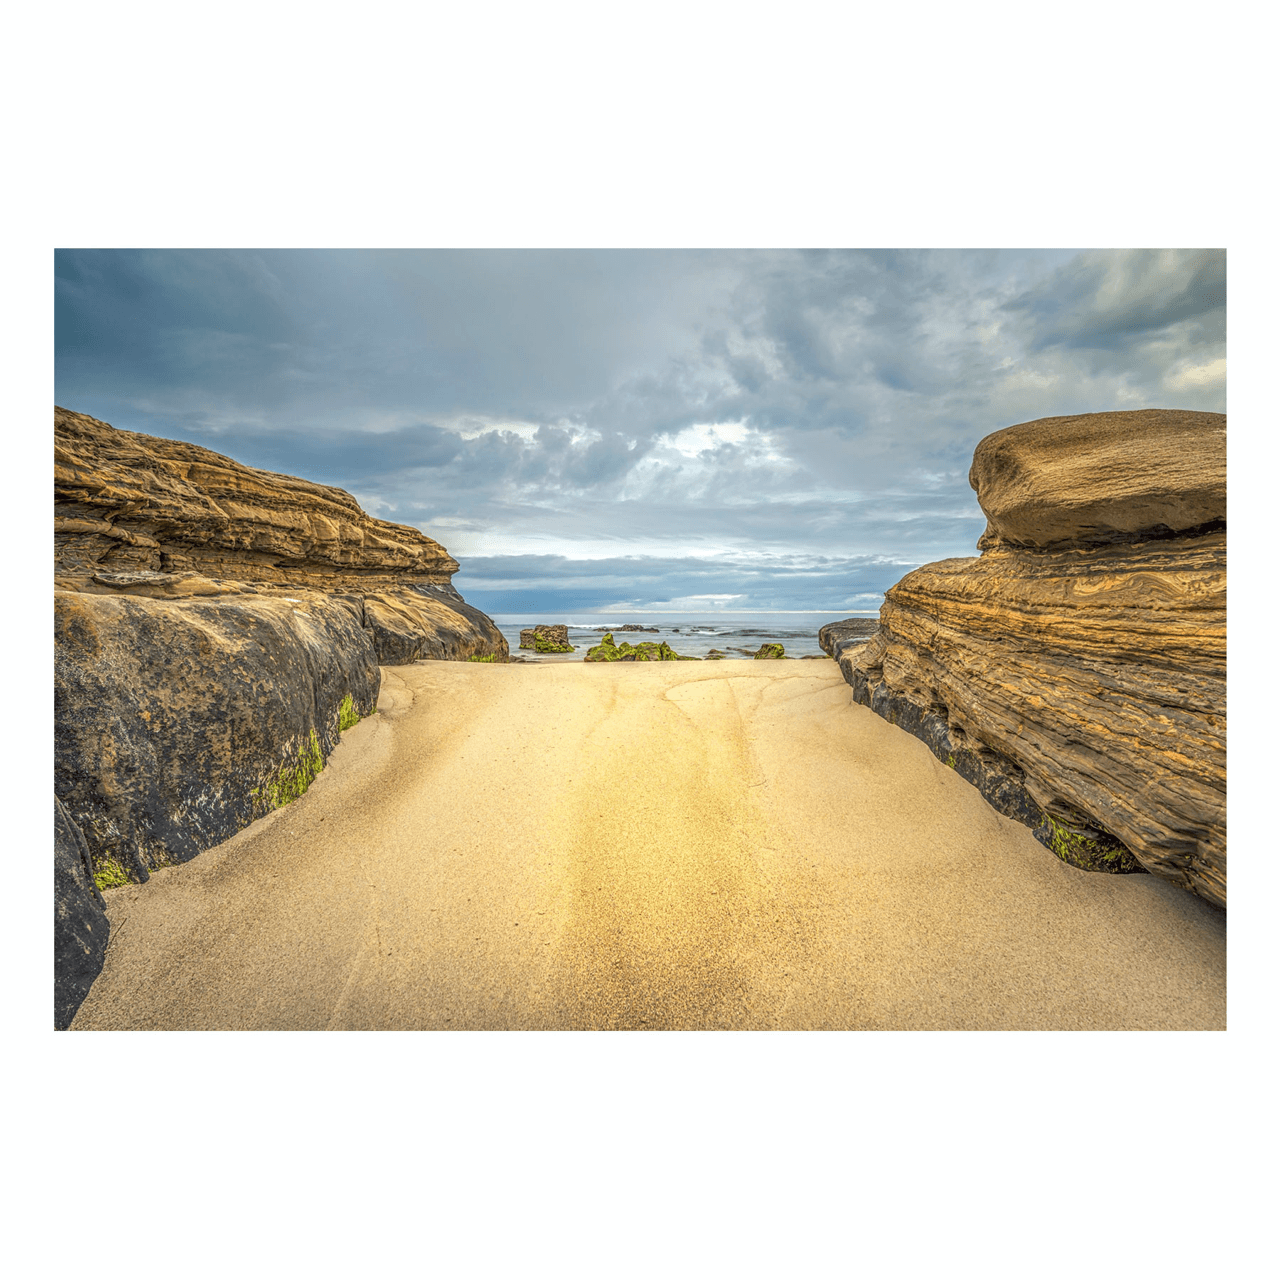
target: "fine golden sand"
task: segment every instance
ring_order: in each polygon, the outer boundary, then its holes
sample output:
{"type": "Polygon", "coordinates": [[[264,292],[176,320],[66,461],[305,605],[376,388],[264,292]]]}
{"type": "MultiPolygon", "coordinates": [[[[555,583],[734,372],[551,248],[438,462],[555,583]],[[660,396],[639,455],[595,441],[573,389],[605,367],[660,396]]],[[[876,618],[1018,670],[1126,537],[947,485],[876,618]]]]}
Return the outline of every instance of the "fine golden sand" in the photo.
{"type": "Polygon", "coordinates": [[[917,741],[852,702],[833,662],[494,665],[437,662],[385,669],[379,713],[350,731],[306,796],[188,864],[107,894],[112,934],[105,968],[78,1014],[74,1028],[381,1029],[1033,1029],[1218,1028],[1225,1027],[1225,914],[1156,877],[1091,874],[1061,864],[1021,826],[1001,817],[917,741]]]}

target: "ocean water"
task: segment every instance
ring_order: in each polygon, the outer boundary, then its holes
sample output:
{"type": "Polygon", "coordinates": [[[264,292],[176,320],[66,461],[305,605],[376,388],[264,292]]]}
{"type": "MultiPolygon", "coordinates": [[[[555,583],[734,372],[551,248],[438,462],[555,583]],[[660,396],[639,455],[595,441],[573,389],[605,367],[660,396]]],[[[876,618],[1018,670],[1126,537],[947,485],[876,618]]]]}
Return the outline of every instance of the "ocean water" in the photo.
{"type": "Polygon", "coordinates": [[[876,613],[782,613],[747,615],[682,615],[647,613],[621,613],[595,616],[579,612],[571,616],[496,614],[492,616],[510,645],[511,653],[540,661],[583,661],[590,646],[597,644],[606,630],[613,630],[615,642],[665,641],[680,655],[704,659],[713,648],[722,651],[728,659],[750,659],[763,643],[781,643],[788,657],[824,656],[817,640],[818,629],[826,623],[853,616],[875,617],[876,613]],[[567,624],[570,643],[578,647],[572,655],[535,655],[532,650],[519,650],[520,630],[539,624],[567,624]],[[621,626],[630,623],[657,628],[656,632],[621,632],[621,626]]]}

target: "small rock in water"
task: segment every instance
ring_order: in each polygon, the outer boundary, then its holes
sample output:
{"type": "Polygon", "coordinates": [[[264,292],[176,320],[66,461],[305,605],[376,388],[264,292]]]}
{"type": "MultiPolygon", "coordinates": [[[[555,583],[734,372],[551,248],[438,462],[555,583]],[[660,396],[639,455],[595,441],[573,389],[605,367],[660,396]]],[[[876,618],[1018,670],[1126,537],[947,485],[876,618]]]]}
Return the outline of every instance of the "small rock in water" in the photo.
{"type": "Polygon", "coordinates": [[[520,649],[532,649],[539,653],[566,653],[573,652],[575,648],[568,640],[568,629],[566,624],[538,624],[534,627],[522,630],[520,634],[520,649]]]}

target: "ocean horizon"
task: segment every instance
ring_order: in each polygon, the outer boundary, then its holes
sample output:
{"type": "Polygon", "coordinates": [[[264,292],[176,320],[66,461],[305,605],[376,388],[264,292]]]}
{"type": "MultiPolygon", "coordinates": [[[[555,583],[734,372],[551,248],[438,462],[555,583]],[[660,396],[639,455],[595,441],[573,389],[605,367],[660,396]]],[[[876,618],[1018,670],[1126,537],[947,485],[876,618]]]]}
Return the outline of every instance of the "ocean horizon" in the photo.
{"type": "Polygon", "coordinates": [[[730,658],[751,658],[763,643],[781,643],[787,657],[823,656],[817,633],[824,624],[850,617],[876,618],[879,611],[740,611],[730,615],[714,612],[701,613],[649,610],[575,610],[569,615],[496,613],[490,615],[508,642],[512,655],[522,652],[531,656],[533,651],[519,651],[521,630],[538,625],[566,625],[574,654],[540,656],[544,659],[581,662],[592,645],[598,644],[605,630],[615,631],[615,639],[665,641],[680,655],[704,659],[715,648],[730,658]],[[657,628],[656,632],[622,632],[626,624],[657,628]]]}

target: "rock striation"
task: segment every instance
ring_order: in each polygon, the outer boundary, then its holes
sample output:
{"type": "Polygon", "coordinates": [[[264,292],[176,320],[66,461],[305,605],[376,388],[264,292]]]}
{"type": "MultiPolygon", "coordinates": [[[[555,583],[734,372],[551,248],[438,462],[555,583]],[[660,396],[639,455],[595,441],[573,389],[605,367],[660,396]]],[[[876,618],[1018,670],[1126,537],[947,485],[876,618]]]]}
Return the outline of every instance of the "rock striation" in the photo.
{"type": "Polygon", "coordinates": [[[1154,872],[1223,907],[1226,903],[1225,773],[1226,507],[1225,416],[1221,414],[1148,410],[1045,419],[997,431],[978,444],[969,478],[988,521],[976,558],[946,560],[917,569],[887,592],[876,634],[856,648],[833,632],[823,643],[853,688],[854,699],[925,741],[937,757],[975,785],[996,809],[1032,827],[1040,840],[1066,861],[1091,870],[1154,872]]]}
{"type": "Polygon", "coordinates": [[[116,429],[91,417],[55,407],[55,587],[87,593],[132,595],[160,599],[256,594],[295,595],[302,589],[358,598],[381,664],[401,664],[423,658],[467,659],[473,653],[507,656],[507,645],[495,623],[465,603],[450,582],[459,565],[440,544],[415,529],[369,517],[344,490],[246,466],[199,446],[116,429]]]}
{"type": "Polygon", "coordinates": [[[837,660],[845,650],[865,644],[878,629],[879,625],[878,619],[860,618],[851,618],[826,624],[819,630],[818,639],[819,645],[828,656],[837,660]]]}
{"type": "Polygon", "coordinates": [[[459,564],[441,546],[415,529],[373,519],[343,490],[249,467],[199,446],[116,429],[87,416],[55,407],[55,555],[61,572],[79,567],[88,578],[100,571],[147,570],[248,583],[305,584],[321,589],[398,588],[417,583],[448,585],[459,564]]]}
{"type": "Polygon", "coordinates": [[[198,446],[114,429],[93,418],[55,408],[55,1022],[67,1024],[100,966],[107,935],[99,889],[148,879],[152,870],[188,860],[306,790],[344,730],[375,709],[380,667],[428,658],[508,660],[508,645],[493,621],[464,602],[450,583],[458,564],[439,544],[414,529],[373,519],[345,491],[248,467],[198,446]]]}

